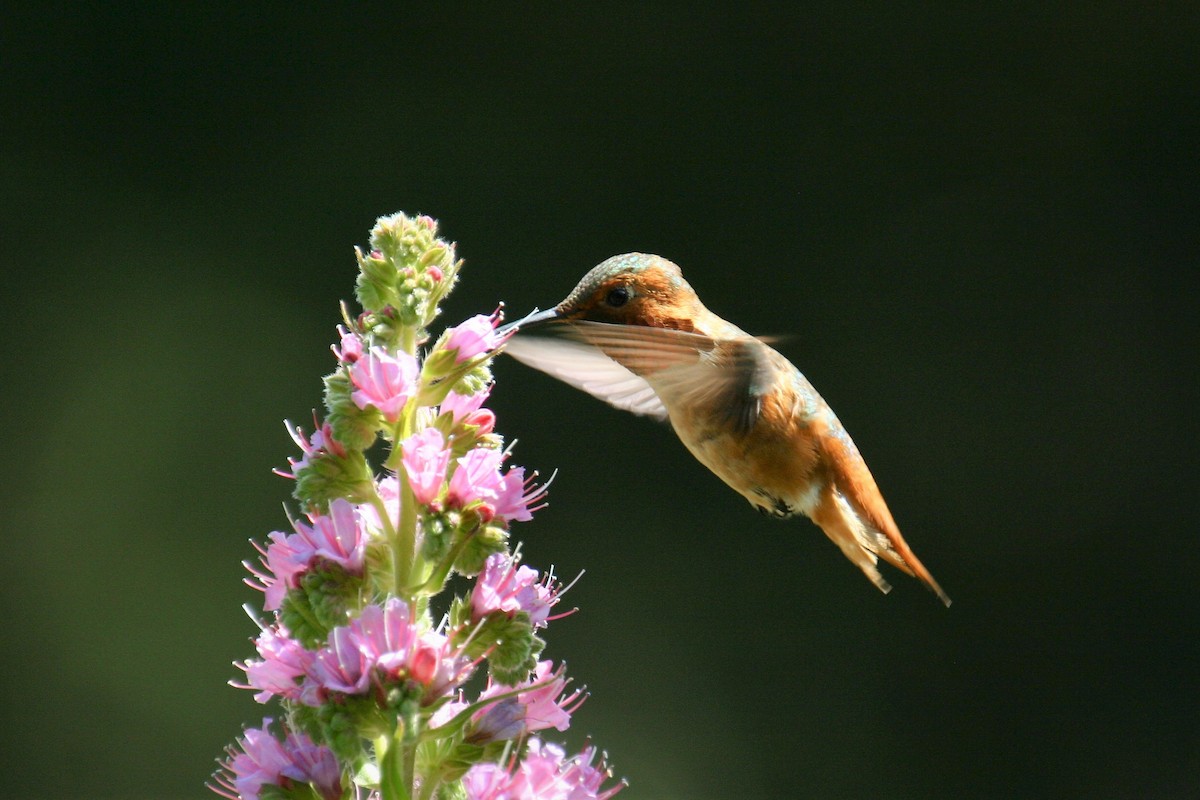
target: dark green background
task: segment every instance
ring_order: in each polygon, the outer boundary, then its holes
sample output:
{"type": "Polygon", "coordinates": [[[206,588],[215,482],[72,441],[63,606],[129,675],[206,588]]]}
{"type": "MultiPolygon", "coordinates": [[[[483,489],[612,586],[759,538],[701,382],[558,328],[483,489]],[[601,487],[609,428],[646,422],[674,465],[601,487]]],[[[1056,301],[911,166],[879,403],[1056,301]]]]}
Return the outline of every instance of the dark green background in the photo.
{"type": "Polygon", "coordinates": [[[269,473],[294,451],[281,420],[305,421],[319,400],[340,299],[352,297],[353,255],[376,216],[400,209],[437,216],[468,262],[447,323],[507,302],[515,312],[558,301],[589,266],[634,248],[673,258],[711,308],[753,332],[791,335],[781,346],[828,398],[859,444],[910,542],[956,602],[948,611],[915,582],[892,573],[895,592],[883,597],[806,521],[764,520],[690,458],[667,428],[623,414],[510,361],[498,364],[494,408],[523,465],[558,473],[550,508],[516,531],[530,564],[586,575],[568,597],[582,611],[551,626],[548,651],[593,691],[567,738],[573,747],[592,734],[641,798],[1195,797],[1200,782],[1196,522],[1197,147],[1200,142],[1200,20],[1192,3],[1127,13],[1105,4],[905,7],[883,2],[803,9],[514,5],[507,11],[451,13],[399,2],[337,14],[293,7],[124,6],[121,12],[45,3],[7,14],[0,28],[0,224],[7,304],[3,362],[3,688],[0,796],[200,798],[215,755],[263,709],[227,685],[255,630],[238,607],[259,597],[241,584],[248,542],[284,525],[288,484],[269,473]]]}

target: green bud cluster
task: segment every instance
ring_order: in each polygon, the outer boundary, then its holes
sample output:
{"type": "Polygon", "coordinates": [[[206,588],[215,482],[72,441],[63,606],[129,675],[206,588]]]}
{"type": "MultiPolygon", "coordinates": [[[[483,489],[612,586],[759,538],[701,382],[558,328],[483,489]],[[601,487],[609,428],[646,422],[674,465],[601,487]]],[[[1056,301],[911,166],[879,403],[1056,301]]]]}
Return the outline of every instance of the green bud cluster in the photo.
{"type": "Polygon", "coordinates": [[[361,409],[351,399],[353,388],[349,375],[344,369],[340,369],[324,378],[327,421],[332,428],[335,439],[345,445],[348,449],[360,451],[368,449],[376,440],[379,431],[383,425],[383,419],[379,412],[373,408],[361,409]]]}
{"type": "Polygon", "coordinates": [[[370,239],[370,252],[355,249],[360,271],[356,287],[357,298],[367,314],[366,329],[383,341],[396,342],[401,339],[401,328],[416,328],[420,338],[424,338],[424,329],[440,311],[439,303],[456,284],[461,261],[457,260],[454,245],[437,238],[437,222],[428,216],[409,217],[401,212],[377,220],[370,239]]]}
{"type": "Polygon", "coordinates": [[[522,611],[511,615],[495,610],[480,620],[472,620],[470,603],[457,598],[450,609],[451,628],[457,632],[459,643],[473,658],[486,658],[493,678],[505,684],[514,684],[536,667],[537,660],[545,646],[545,641],[536,635],[528,613],[522,611]],[[461,631],[470,631],[469,636],[463,635],[461,631]]]}

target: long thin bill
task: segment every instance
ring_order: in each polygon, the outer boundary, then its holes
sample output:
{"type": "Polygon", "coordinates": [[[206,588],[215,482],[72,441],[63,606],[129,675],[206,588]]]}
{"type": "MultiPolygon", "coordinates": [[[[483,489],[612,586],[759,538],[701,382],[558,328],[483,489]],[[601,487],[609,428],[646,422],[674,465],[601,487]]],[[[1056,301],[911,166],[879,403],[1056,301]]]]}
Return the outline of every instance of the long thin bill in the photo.
{"type": "Polygon", "coordinates": [[[496,329],[498,334],[503,334],[523,328],[554,320],[560,317],[559,312],[554,308],[541,311],[535,308],[534,310],[524,317],[505,324],[496,329]]]}

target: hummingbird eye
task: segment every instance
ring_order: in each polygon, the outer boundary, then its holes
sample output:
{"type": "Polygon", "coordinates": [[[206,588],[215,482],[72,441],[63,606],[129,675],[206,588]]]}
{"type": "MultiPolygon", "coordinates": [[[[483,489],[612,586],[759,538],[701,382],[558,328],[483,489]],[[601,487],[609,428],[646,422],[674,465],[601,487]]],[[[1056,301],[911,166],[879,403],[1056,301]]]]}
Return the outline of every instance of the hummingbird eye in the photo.
{"type": "Polygon", "coordinates": [[[628,287],[624,286],[617,286],[610,290],[605,297],[605,303],[611,307],[617,308],[626,304],[631,296],[628,287]]]}

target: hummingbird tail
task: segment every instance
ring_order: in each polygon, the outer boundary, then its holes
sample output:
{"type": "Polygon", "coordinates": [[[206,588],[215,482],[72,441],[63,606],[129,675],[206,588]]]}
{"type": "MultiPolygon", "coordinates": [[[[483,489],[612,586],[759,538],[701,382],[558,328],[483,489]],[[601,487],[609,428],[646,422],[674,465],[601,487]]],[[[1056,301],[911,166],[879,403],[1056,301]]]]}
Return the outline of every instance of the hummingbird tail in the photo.
{"type": "Polygon", "coordinates": [[[952,601],[925,567],[912,551],[897,530],[892,537],[879,533],[880,538],[886,541],[887,546],[880,550],[879,554],[892,564],[918,579],[932,591],[946,607],[950,606],[952,601]]]}
{"type": "Polygon", "coordinates": [[[843,496],[833,486],[827,486],[822,489],[819,501],[811,513],[811,518],[841,550],[845,556],[863,572],[882,593],[889,593],[892,587],[883,577],[877,567],[878,558],[874,549],[867,544],[867,530],[843,496]]]}
{"type": "Polygon", "coordinates": [[[863,518],[837,488],[831,485],[823,489],[820,501],[812,514],[812,519],[855,565],[885,594],[892,588],[880,574],[877,565],[879,557],[925,584],[948,607],[952,602],[933,577],[911,550],[893,523],[891,532],[881,532],[863,518]]]}

